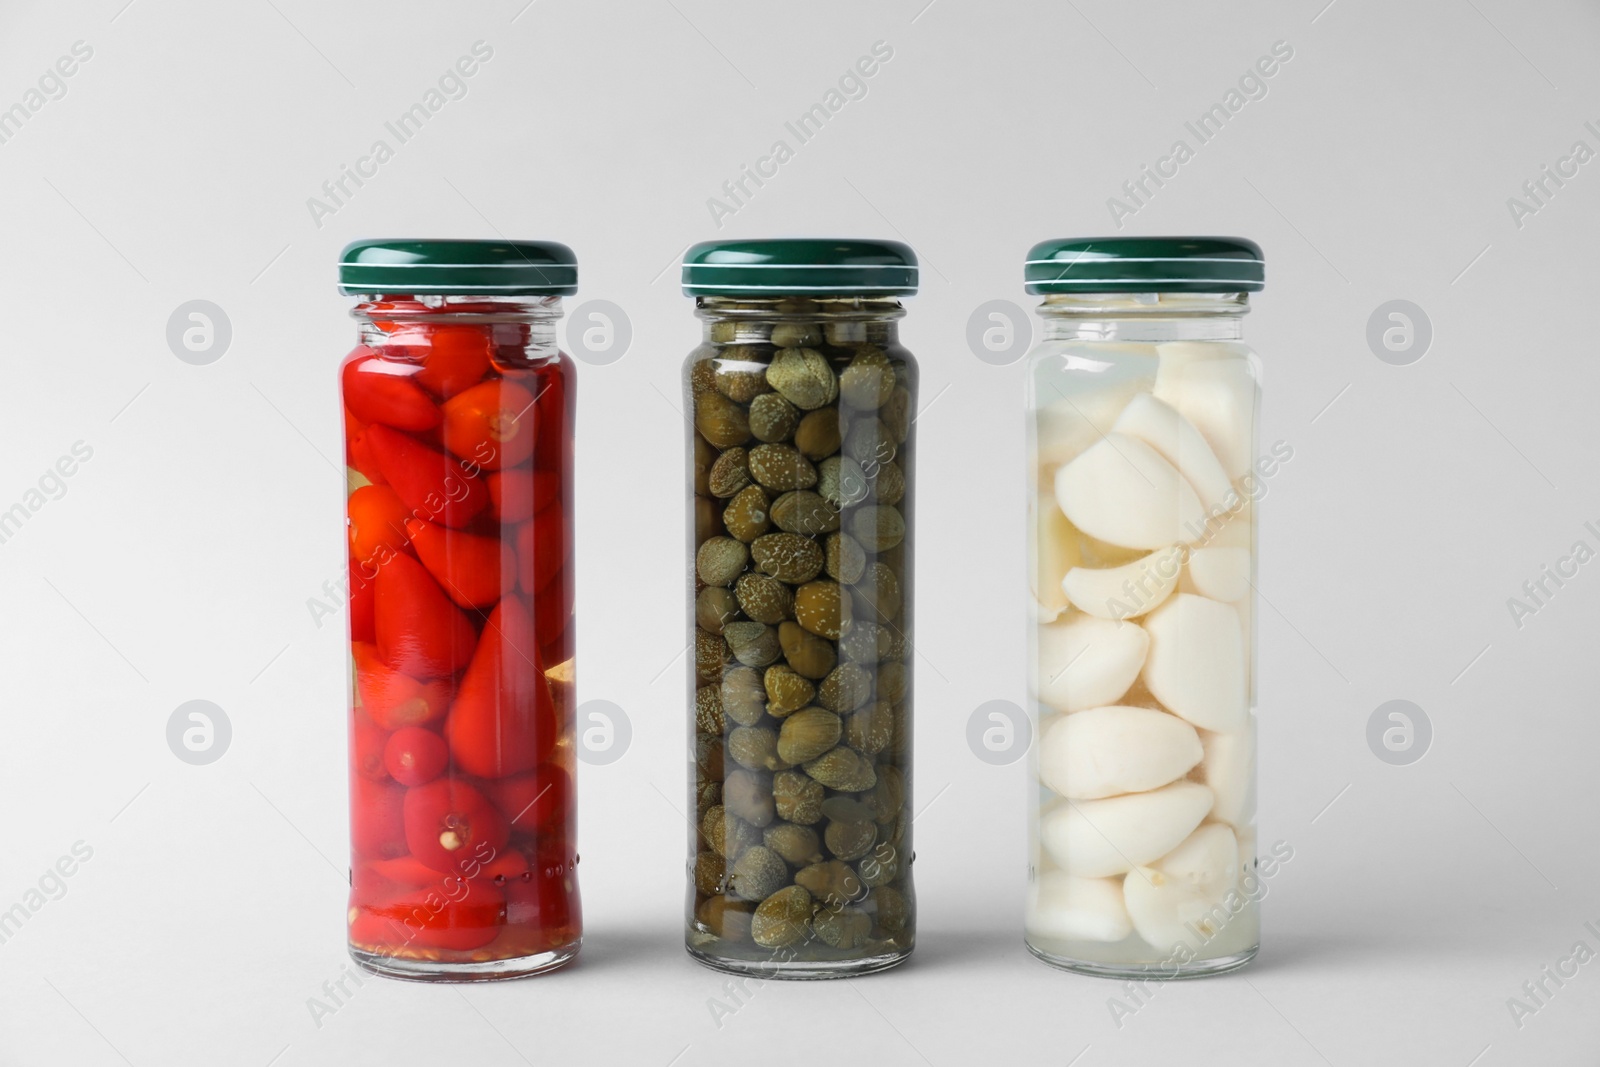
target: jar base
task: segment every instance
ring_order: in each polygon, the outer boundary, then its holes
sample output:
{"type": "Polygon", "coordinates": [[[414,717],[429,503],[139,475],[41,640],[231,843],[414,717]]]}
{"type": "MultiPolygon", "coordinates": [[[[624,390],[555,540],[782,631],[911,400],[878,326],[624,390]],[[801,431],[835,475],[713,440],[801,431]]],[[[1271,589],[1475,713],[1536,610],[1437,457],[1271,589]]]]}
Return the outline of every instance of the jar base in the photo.
{"type": "Polygon", "coordinates": [[[1154,964],[1106,963],[1090,961],[1052,954],[1024,941],[1028,951],[1039,960],[1053,967],[1080,974],[1099,978],[1167,981],[1203,978],[1230,973],[1246,966],[1257,956],[1259,945],[1231,955],[1189,961],[1181,964],[1154,964]]]}
{"type": "Polygon", "coordinates": [[[420,982],[481,982],[507,980],[534,976],[561,968],[576,958],[582,940],[555,950],[507,959],[463,962],[412,959],[372,952],[348,945],[349,955],[364,971],[387,978],[420,982]]]}
{"type": "Polygon", "coordinates": [[[690,945],[685,945],[686,950],[695,961],[711,969],[728,973],[765,979],[788,980],[819,980],[856,977],[890,969],[904,962],[911,954],[911,948],[851,960],[813,961],[758,959],[747,960],[709,954],[690,945]]]}

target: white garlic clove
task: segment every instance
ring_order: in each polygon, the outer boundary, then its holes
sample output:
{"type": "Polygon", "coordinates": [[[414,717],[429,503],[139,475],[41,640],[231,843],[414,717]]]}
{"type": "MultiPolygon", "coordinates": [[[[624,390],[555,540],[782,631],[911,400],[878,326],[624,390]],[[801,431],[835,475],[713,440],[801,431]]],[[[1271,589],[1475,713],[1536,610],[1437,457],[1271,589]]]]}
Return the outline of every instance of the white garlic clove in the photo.
{"type": "Polygon", "coordinates": [[[1202,762],[1205,781],[1216,796],[1212,814],[1213,818],[1238,826],[1249,822],[1255,811],[1255,744],[1254,729],[1247,727],[1234,733],[1208,733],[1202,740],[1204,755],[1202,762]]]}
{"type": "Polygon", "coordinates": [[[1149,394],[1140,394],[1132,399],[1114,424],[1113,432],[1138,439],[1149,445],[1177,468],[1197,494],[1203,507],[1209,512],[1219,512],[1226,509],[1232,486],[1220,462],[1202,434],[1171,406],[1149,394]]]}
{"type": "Polygon", "coordinates": [[[1143,441],[1113,433],[1098,441],[1057,472],[1054,489],[1063,512],[1077,528],[1095,538],[1118,546],[1155,550],[1179,541],[1189,543],[1203,536],[1206,515],[1194,490],[1168,461],[1143,441]]]}
{"type": "Polygon", "coordinates": [[[1057,720],[1041,733],[1038,768],[1040,781],[1060,795],[1075,799],[1094,799],[1154,789],[1181,778],[1203,758],[1203,747],[1194,727],[1175,716],[1154,709],[1113,705],[1089,709],[1057,720]]]}
{"type": "Polygon", "coordinates": [[[1250,589],[1251,554],[1248,548],[1224,547],[1205,547],[1192,550],[1188,564],[1189,576],[1196,593],[1218,601],[1234,602],[1242,599],[1250,589]]]}
{"type": "Polygon", "coordinates": [[[1257,386],[1249,359],[1240,358],[1238,348],[1214,342],[1171,342],[1158,345],[1160,359],[1153,393],[1189,421],[1208,442],[1230,480],[1238,480],[1250,469],[1253,459],[1250,452],[1255,416],[1257,386]]]}
{"type": "Polygon", "coordinates": [[[1196,952],[1224,931],[1233,918],[1225,900],[1237,884],[1239,847],[1232,830],[1220,824],[1209,824],[1198,829],[1160,861],[1130,872],[1124,880],[1124,899],[1138,936],[1165,953],[1183,945],[1196,952]]]}
{"type": "MultiPolygon", "coordinates": [[[[1154,388],[1154,378],[1148,375],[1112,380],[1085,384],[1086,375],[1078,375],[1069,394],[1047,403],[1036,411],[1034,448],[1038,464],[1042,466],[1056,466],[1067,463],[1108,433],[1131,397],[1154,388]]],[[[1138,352],[1154,357],[1155,347],[1150,345],[1137,345],[1138,352]]],[[[1047,390],[1041,400],[1050,395],[1047,390]]]]}
{"type": "Polygon", "coordinates": [[[1063,577],[1081,562],[1077,532],[1061,511],[1052,492],[1038,494],[1034,502],[1035,539],[1033,545],[1034,557],[1030,573],[1032,590],[1037,607],[1036,618],[1040,621],[1054,621],[1065,608],[1068,601],[1061,584],[1063,577]]]}
{"type": "Polygon", "coordinates": [[[1247,716],[1246,662],[1240,616],[1232,606],[1201,596],[1179,592],[1146,617],[1143,625],[1150,637],[1150,649],[1142,672],[1146,686],[1163,706],[1199,727],[1224,733],[1242,728],[1247,716]]]}
{"type": "Polygon", "coordinates": [[[1066,599],[1082,611],[1108,619],[1129,619],[1148,613],[1164,601],[1176,587],[1183,568],[1183,548],[1170,546],[1121,566],[1105,568],[1072,567],[1060,581],[1060,588],[1066,599]]]}
{"type": "Polygon", "coordinates": [[[1037,699],[1056,710],[1070,712],[1115,703],[1132,685],[1143,666],[1150,641],[1142,627],[1132,622],[1116,622],[1074,611],[1056,622],[1037,628],[1037,699]]]}
{"type": "Polygon", "coordinates": [[[1123,940],[1131,933],[1132,927],[1124,902],[1121,884],[1116,879],[1078,878],[1056,870],[1041,873],[1029,889],[1026,908],[1025,929],[1028,936],[1037,940],[1114,942],[1123,940]]]}
{"type": "Polygon", "coordinates": [[[1124,873],[1136,866],[1146,865],[1173,849],[1199,825],[1213,805],[1209,788],[1189,781],[1178,781],[1154,791],[1090,800],[1061,802],[1042,815],[1039,828],[1040,843],[1061,870],[1080,877],[1103,877],[1124,873]]]}

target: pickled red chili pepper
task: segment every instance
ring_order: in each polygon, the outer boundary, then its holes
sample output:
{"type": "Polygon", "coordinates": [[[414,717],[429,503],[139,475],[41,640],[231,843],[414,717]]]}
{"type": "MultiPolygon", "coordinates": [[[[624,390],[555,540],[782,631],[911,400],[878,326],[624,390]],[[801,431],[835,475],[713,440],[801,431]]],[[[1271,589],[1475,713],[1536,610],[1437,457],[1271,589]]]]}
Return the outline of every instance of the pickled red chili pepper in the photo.
{"type": "Polygon", "coordinates": [[[553,343],[560,296],[575,288],[575,266],[563,246],[542,243],[383,241],[352,244],[341,262],[341,288],[359,299],[360,342],[340,368],[351,493],[348,502],[353,680],[350,725],[352,869],[348,930],[352,954],[366,969],[397,977],[446,980],[508,977],[550,969],[573,957],[580,941],[581,914],[576,883],[572,540],[572,364],[553,343]]]}

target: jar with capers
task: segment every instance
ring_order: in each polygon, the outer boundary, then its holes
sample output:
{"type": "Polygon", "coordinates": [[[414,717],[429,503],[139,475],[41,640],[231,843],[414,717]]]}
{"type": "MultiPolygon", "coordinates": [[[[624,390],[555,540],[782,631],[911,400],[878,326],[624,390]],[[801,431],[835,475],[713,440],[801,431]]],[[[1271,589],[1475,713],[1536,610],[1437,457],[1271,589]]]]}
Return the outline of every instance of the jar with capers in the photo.
{"type": "Polygon", "coordinates": [[[685,363],[685,403],[689,418],[692,671],[688,698],[692,788],[686,936],[689,953],[714,968],[781,978],[841,977],[881,970],[904,960],[915,943],[911,824],[913,433],[918,375],[913,356],[898,343],[899,297],[915,293],[919,269],[912,249],[895,241],[809,240],[713,241],[690,248],[683,265],[683,292],[696,298],[704,338],[685,363]]]}

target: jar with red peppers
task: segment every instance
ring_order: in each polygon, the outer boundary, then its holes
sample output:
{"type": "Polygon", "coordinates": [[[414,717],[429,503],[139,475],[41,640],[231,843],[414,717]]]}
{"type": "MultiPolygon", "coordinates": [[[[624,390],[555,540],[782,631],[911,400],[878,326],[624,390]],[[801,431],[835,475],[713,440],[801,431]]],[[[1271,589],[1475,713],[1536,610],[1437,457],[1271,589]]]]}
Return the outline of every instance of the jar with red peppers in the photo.
{"type": "Polygon", "coordinates": [[[369,972],[417,980],[473,980],[518,977],[559,967],[575,956],[581,940],[574,805],[574,620],[572,542],[573,363],[555,344],[562,297],[576,290],[576,261],[570,249],[553,242],[372,240],[353,243],[340,256],[340,291],[357,299],[358,342],[341,367],[347,464],[352,683],[350,693],[351,891],[347,916],[350,953],[369,972]]]}

